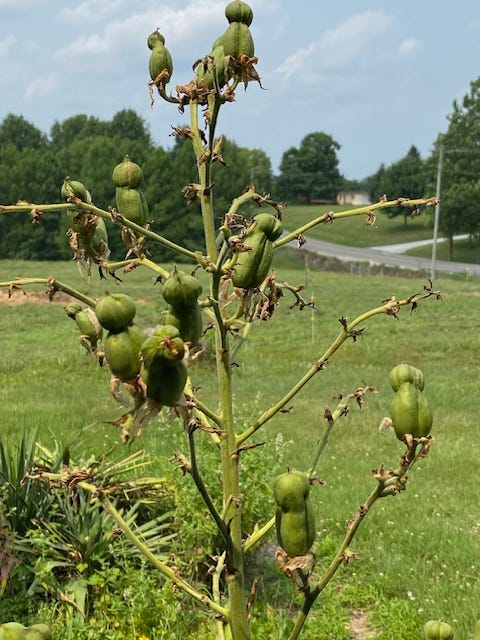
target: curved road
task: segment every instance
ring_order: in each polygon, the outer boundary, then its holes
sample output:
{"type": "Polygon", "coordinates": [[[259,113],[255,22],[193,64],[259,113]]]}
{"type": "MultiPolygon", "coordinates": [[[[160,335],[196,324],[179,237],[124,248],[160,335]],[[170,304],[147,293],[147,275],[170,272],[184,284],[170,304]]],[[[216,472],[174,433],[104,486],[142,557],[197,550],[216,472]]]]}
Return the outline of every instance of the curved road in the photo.
{"type": "MultiPolygon", "coordinates": [[[[377,248],[366,248],[350,247],[322,241],[311,238],[306,238],[306,243],[302,248],[313,253],[326,256],[334,257],[342,261],[365,262],[374,265],[394,266],[411,270],[431,271],[431,259],[404,255],[389,251],[387,247],[383,249],[377,248]]],[[[446,273],[461,273],[467,276],[480,276],[480,264],[474,264],[436,260],[435,271],[446,273]]],[[[298,242],[294,241],[288,244],[298,248],[298,242]]]]}

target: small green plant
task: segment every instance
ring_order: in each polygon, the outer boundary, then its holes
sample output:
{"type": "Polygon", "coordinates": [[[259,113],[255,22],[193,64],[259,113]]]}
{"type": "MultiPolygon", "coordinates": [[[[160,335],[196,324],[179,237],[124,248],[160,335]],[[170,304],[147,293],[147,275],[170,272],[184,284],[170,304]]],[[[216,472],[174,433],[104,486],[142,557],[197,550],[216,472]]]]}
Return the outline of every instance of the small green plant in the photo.
{"type": "MultiPolygon", "coordinates": [[[[143,170],[128,157],[112,168],[117,208],[109,211],[95,205],[90,190],[77,180],[66,180],[61,190],[62,204],[23,203],[0,207],[0,214],[30,211],[36,221],[48,212],[65,212],[71,217],[70,242],[79,265],[91,277],[93,264],[111,280],[111,287],[121,286],[119,274],[146,267],[163,285],[164,319],[148,338],[134,325],[140,310],[131,294],[106,292],[98,299],[54,278],[17,278],[0,283],[11,292],[33,284],[45,284],[52,299],[59,290],[77,300],[80,306],[66,310],[77,322],[82,342],[111,375],[109,388],[126,410],[114,423],[121,428],[122,440],[131,445],[158,416],[168,412],[184,426],[186,453],[179,452],[173,457],[185,476],[191,479],[203,504],[203,514],[187,526],[195,527],[200,517],[207,518],[215,531],[207,554],[209,565],[203,583],[184,576],[172,559],[161,556],[136,524],[133,512],[124,509],[106,479],[106,473],[92,474],[88,468],[37,472],[38,479],[49,482],[53,489],[69,488],[60,505],[69,526],[51,525],[39,543],[58,568],[80,574],[104,555],[112,539],[104,519],[107,514],[141,555],[174,587],[209,612],[219,640],[249,640],[254,627],[256,582],[247,572],[247,561],[277,525],[276,565],[297,592],[300,603],[282,633],[291,640],[299,639],[314,604],[342,565],[349,564],[357,557],[350,543],[377,500],[403,492],[411,467],[427,455],[431,446],[430,419],[418,369],[410,367],[396,394],[403,411],[393,411],[393,426],[406,448],[398,463],[390,468],[382,464],[373,472],[373,487],[348,523],[343,536],[328,560],[316,567],[315,545],[317,516],[313,512],[310,493],[323,483],[317,475],[322,453],[337,422],[348,414],[352,405],[364,406],[367,396],[378,390],[365,384],[339,396],[333,409],[326,408],[324,435],[312,445],[312,463],[306,471],[293,471],[293,452],[274,490],[277,514],[271,494],[271,515],[245,530],[245,505],[258,488],[250,482],[243,461],[254,456],[270,486],[274,479],[268,467],[261,466],[263,441],[257,440],[272,419],[284,412],[315,376],[331,365],[342,346],[359,341],[367,321],[382,314],[395,319],[404,308],[415,310],[422,299],[441,297],[429,281],[421,292],[401,298],[388,294],[382,302],[352,319],[342,315],[337,336],[323,349],[317,347],[302,375],[270,405],[245,418],[236,404],[241,392],[236,395],[238,357],[253,328],[260,322],[275,321],[275,312],[283,297],[290,297],[292,310],[315,309],[302,295],[303,286],[282,281],[272,268],[274,254],[295,239],[301,244],[308,229],[338,220],[361,216],[372,225],[377,211],[403,206],[415,211],[436,203],[434,198],[383,200],[370,206],[318,216],[290,232],[283,233],[281,204],[249,184],[223,215],[214,208],[214,168],[226,164],[222,156],[223,137],[216,134],[219,112],[233,101],[238,87],[260,82],[250,27],[254,13],[243,0],[234,0],[226,6],[227,29],[214,42],[209,53],[196,61],[191,81],[176,87],[176,96],[165,90],[173,75],[173,63],[163,35],[156,31],[148,36],[150,91],[190,116],[190,126],[174,129],[174,134],[190,140],[196,159],[197,177],[183,188],[186,200],[203,221],[204,245],[193,251],[154,231],[148,220],[148,209],[140,190],[143,170]],[[216,397],[203,398],[196,368],[204,331],[214,346],[216,397]],[[151,260],[148,247],[157,242],[178,258],[191,263],[191,272],[167,269],[151,260]],[[109,261],[107,224],[119,230],[127,249],[124,261],[109,261]],[[217,484],[206,481],[205,460],[198,456],[198,440],[207,440],[215,454],[217,484]],[[77,321],[85,308],[91,310],[86,323],[77,321]],[[415,418],[407,423],[402,419],[405,408],[415,418]]],[[[84,613],[86,587],[75,574],[75,607],[84,613]]],[[[161,522],[148,530],[155,538],[163,532],[161,522]]]]}

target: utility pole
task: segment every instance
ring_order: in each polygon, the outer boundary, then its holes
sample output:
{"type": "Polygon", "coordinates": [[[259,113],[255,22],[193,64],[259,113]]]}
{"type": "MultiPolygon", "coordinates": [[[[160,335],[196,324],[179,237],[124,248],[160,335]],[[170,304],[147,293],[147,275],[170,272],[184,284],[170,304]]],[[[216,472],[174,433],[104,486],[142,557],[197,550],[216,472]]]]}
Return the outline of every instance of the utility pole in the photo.
{"type": "Polygon", "coordinates": [[[432,282],[435,280],[436,264],[436,254],[438,235],[438,228],[440,209],[440,198],[441,182],[443,163],[443,157],[444,153],[443,146],[440,146],[439,151],[439,155],[436,186],[436,200],[434,220],[434,225],[432,249],[431,264],[431,271],[430,278],[432,282]]]}

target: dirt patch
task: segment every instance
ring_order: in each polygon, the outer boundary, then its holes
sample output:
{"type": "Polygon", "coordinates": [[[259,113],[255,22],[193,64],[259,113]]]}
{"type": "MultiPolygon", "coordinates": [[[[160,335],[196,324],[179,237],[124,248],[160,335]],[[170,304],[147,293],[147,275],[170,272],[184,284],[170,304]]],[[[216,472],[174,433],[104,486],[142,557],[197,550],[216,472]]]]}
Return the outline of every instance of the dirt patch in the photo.
{"type": "Polygon", "coordinates": [[[361,610],[353,610],[350,614],[350,621],[348,626],[351,634],[350,636],[350,640],[366,640],[375,638],[376,634],[371,628],[366,614],[361,610]]]}
{"type": "Polygon", "coordinates": [[[47,291],[39,292],[41,291],[28,291],[18,290],[13,292],[10,298],[7,291],[0,291],[0,305],[4,304],[10,306],[22,305],[26,303],[35,304],[59,304],[63,305],[68,304],[72,299],[71,297],[58,291],[51,302],[47,291]]]}

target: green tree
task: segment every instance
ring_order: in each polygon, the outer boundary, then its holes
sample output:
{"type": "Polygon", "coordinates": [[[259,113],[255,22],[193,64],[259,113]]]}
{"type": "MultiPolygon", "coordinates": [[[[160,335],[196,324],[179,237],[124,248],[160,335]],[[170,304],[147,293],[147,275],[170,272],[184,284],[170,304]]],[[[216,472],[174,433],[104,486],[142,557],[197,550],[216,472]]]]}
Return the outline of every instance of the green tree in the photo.
{"type": "Polygon", "coordinates": [[[480,170],[480,77],[471,83],[469,93],[464,96],[461,102],[454,100],[452,113],[448,117],[449,124],[447,131],[437,137],[434,151],[428,161],[429,171],[429,186],[433,189],[439,163],[440,149],[443,148],[443,157],[441,177],[440,211],[439,224],[440,231],[449,239],[450,259],[453,259],[453,238],[455,234],[468,233],[477,245],[477,251],[480,255],[480,220],[477,207],[478,181],[480,170]]]}
{"type": "Polygon", "coordinates": [[[72,144],[75,139],[85,138],[94,135],[109,135],[110,131],[107,123],[101,121],[97,118],[83,114],[80,114],[75,116],[68,118],[62,122],[55,121],[50,130],[50,139],[51,143],[54,148],[64,148],[72,144]]]}
{"type": "MultiPolygon", "coordinates": [[[[407,153],[404,157],[388,166],[382,164],[377,172],[369,179],[371,200],[376,203],[384,194],[390,199],[401,197],[407,197],[413,199],[423,197],[426,191],[427,181],[424,163],[417,148],[412,145],[407,153]]],[[[409,216],[409,212],[405,210],[395,209],[388,209],[388,217],[394,217],[401,214],[404,218],[404,223],[406,226],[409,216]]]]}
{"type": "Polygon", "coordinates": [[[14,145],[17,149],[21,151],[25,149],[39,149],[44,148],[48,145],[47,137],[36,127],[21,116],[9,114],[4,119],[0,125],[0,148],[10,143],[14,145]]]}
{"type": "Polygon", "coordinates": [[[342,177],[338,168],[339,161],[337,155],[340,145],[328,134],[321,132],[315,132],[307,135],[303,138],[298,149],[292,147],[284,153],[280,167],[280,176],[277,184],[280,196],[288,200],[300,199],[310,203],[313,199],[321,199],[330,200],[335,199],[342,185],[342,177]]]}
{"type": "Polygon", "coordinates": [[[116,113],[109,124],[109,128],[111,136],[120,137],[125,140],[130,140],[135,142],[145,149],[152,147],[152,139],[146,122],[132,109],[125,109],[116,113]]]}

